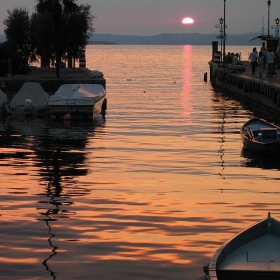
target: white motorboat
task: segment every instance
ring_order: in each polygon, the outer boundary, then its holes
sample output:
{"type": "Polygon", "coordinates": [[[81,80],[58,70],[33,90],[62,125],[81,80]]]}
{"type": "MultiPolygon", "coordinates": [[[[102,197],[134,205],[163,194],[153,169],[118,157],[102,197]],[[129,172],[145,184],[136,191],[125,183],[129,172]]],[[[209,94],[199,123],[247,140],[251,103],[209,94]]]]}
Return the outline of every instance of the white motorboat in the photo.
{"type": "Polygon", "coordinates": [[[45,114],[48,108],[47,105],[49,99],[49,95],[43,89],[40,83],[34,82],[25,82],[22,86],[18,93],[13,97],[9,105],[9,113],[11,114],[38,115],[45,114]]]}
{"type": "Polygon", "coordinates": [[[48,104],[49,112],[51,118],[53,119],[61,117],[64,118],[67,116],[70,118],[85,118],[92,119],[101,114],[104,118],[107,106],[106,92],[104,88],[101,84],[64,84],[56,91],[54,95],[50,96],[48,104]]]}

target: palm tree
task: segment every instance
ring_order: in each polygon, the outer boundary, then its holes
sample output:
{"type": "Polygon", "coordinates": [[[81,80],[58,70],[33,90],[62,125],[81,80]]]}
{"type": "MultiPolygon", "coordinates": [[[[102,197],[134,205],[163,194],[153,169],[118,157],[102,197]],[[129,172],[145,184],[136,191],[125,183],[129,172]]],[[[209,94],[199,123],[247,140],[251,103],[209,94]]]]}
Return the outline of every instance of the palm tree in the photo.
{"type": "Polygon", "coordinates": [[[37,0],[37,2],[36,9],[39,14],[49,14],[52,20],[54,28],[53,33],[54,34],[55,50],[56,67],[57,79],[60,76],[59,67],[61,61],[62,53],[62,49],[60,35],[60,29],[62,14],[70,14],[74,12],[78,11],[79,8],[77,4],[76,5],[76,0],[37,0]]]}

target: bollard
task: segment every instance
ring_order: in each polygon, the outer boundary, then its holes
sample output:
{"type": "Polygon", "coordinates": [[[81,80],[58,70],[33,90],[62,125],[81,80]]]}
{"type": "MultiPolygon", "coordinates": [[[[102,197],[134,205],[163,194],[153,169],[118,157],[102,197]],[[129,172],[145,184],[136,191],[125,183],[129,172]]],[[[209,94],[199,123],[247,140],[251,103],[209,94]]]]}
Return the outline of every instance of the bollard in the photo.
{"type": "Polygon", "coordinates": [[[204,75],[204,82],[207,82],[207,72],[205,72],[204,75]]]}

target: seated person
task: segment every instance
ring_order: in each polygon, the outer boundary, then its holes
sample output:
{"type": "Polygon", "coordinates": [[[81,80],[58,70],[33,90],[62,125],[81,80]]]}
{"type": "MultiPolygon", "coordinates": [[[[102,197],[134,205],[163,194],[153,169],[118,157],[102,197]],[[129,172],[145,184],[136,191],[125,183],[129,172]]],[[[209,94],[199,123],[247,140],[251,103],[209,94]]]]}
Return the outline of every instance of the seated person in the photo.
{"type": "Polygon", "coordinates": [[[232,59],[231,54],[229,51],[228,53],[225,57],[225,63],[227,64],[231,64],[232,63],[232,59]]]}
{"type": "Polygon", "coordinates": [[[242,65],[242,62],[240,61],[238,53],[236,53],[233,58],[233,65],[242,65]]]}

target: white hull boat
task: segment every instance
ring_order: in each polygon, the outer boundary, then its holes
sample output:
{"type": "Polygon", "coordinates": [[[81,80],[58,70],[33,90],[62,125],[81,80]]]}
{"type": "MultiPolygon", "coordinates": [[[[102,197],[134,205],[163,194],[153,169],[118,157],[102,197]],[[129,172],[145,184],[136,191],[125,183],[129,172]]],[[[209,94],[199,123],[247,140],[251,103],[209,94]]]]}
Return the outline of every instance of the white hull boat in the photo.
{"type": "Polygon", "coordinates": [[[25,116],[33,115],[37,116],[46,114],[48,109],[47,104],[49,99],[49,95],[43,89],[39,83],[35,82],[25,82],[19,91],[12,99],[9,105],[9,113],[12,115],[27,115],[25,116]]]}
{"type": "Polygon", "coordinates": [[[99,84],[66,84],[61,86],[55,93],[54,95],[50,96],[48,104],[49,112],[51,119],[70,117],[69,118],[85,119],[83,118],[92,119],[98,115],[105,116],[105,112],[107,108],[106,92],[103,86],[99,84]]]}

